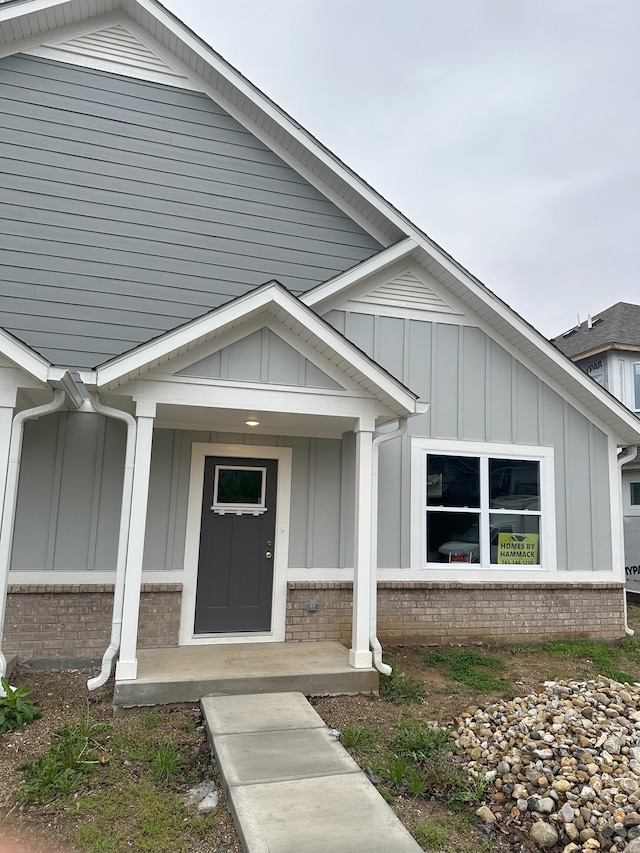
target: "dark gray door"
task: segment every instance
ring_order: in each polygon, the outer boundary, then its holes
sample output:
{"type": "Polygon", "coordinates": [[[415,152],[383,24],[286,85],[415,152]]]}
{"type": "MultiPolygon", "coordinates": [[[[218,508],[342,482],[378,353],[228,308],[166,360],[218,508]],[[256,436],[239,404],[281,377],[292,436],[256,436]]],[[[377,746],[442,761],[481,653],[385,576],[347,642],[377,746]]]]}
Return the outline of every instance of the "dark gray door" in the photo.
{"type": "Polygon", "coordinates": [[[195,633],[267,631],[271,629],[275,528],[277,461],[272,459],[257,459],[218,457],[205,457],[201,528],[195,614],[195,633]]]}

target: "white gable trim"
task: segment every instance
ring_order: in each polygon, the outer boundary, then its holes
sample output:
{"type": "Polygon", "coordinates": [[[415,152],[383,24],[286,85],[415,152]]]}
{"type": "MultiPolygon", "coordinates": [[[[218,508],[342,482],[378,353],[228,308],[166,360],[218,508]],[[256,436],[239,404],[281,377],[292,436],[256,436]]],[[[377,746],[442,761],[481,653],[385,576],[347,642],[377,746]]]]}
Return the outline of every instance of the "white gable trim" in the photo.
{"type": "Polygon", "coordinates": [[[97,29],[88,22],[82,26],[58,32],[51,42],[22,50],[25,54],[65,63],[191,90],[197,90],[197,86],[190,80],[185,68],[158,51],[155,42],[150,39],[123,14],[109,16],[110,20],[100,19],[104,26],[97,29]]]}
{"type": "Polygon", "coordinates": [[[42,384],[46,384],[48,379],[51,366],[49,362],[26,345],[9,333],[0,328],[0,354],[4,355],[15,366],[26,373],[31,378],[42,384]]]}
{"type": "Polygon", "coordinates": [[[86,384],[102,389],[109,390],[143,376],[170,359],[192,350],[218,335],[261,314],[270,314],[276,323],[293,330],[301,340],[381,402],[397,415],[411,414],[416,411],[416,396],[336,331],[293,297],[278,284],[272,283],[250,293],[125,354],[92,371],[82,372],[81,377],[86,384]]]}

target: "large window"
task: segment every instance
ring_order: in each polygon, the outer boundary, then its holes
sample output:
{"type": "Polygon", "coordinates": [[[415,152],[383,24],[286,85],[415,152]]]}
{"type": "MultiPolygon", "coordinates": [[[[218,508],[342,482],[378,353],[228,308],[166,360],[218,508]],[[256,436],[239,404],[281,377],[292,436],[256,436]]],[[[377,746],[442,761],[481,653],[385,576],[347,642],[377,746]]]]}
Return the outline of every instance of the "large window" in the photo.
{"type": "Polygon", "coordinates": [[[424,564],[469,563],[481,566],[541,566],[543,562],[543,495],[544,459],[542,455],[536,458],[514,457],[508,454],[445,452],[425,450],[423,456],[423,532],[424,564]]]}
{"type": "Polygon", "coordinates": [[[635,411],[640,411],[640,362],[632,364],[633,395],[635,411]]]}

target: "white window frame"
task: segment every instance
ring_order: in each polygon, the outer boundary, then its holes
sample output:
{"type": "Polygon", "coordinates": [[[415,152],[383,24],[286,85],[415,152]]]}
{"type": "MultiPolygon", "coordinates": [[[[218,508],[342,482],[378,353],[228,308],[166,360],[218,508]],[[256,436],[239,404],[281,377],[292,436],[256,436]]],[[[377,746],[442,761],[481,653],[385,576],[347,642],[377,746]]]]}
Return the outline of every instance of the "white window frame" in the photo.
{"type": "MultiPolygon", "coordinates": [[[[412,443],[412,503],[415,513],[412,528],[412,564],[426,571],[441,572],[454,566],[457,577],[478,575],[481,580],[486,573],[517,575],[532,571],[537,573],[557,570],[556,550],[554,452],[552,447],[476,442],[467,442],[413,438],[412,443]],[[428,454],[535,461],[539,463],[540,483],[540,543],[538,564],[493,564],[489,562],[490,557],[489,536],[481,536],[480,562],[447,564],[427,561],[426,544],[427,503],[426,467],[428,454]]],[[[488,499],[482,500],[479,514],[481,530],[489,531],[489,517],[494,511],[489,509],[488,499]]],[[[485,478],[488,465],[481,464],[481,495],[488,496],[488,483],[485,478]]]]}
{"type": "Polygon", "coordinates": [[[640,412],[640,390],[636,394],[636,376],[640,374],[640,361],[634,361],[631,365],[631,390],[633,402],[633,411],[640,412]]]}

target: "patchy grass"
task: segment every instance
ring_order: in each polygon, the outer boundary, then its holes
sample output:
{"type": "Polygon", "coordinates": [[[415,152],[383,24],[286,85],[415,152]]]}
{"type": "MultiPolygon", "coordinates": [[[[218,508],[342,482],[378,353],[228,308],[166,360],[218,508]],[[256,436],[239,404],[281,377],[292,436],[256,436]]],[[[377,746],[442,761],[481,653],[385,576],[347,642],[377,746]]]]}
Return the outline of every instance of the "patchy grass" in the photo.
{"type": "Polygon", "coordinates": [[[601,641],[591,640],[561,640],[548,642],[543,648],[548,654],[561,659],[582,661],[586,664],[594,667],[598,674],[617,681],[633,683],[636,679],[626,671],[619,667],[627,662],[640,663],[640,646],[636,638],[626,637],[618,644],[612,644],[601,641]]]}
{"type": "Polygon", "coordinates": [[[382,697],[396,704],[420,704],[425,702],[425,692],[423,684],[419,679],[409,676],[402,672],[398,672],[395,666],[392,666],[392,671],[390,676],[380,676],[379,692],[382,697]]]}
{"type": "Polygon", "coordinates": [[[506,668],[505,662],[501,657],[481,653],[473,649],[463,648],[442,647],[438,649],[430,651],[425,654],[425,664],[429,667],[433,667],[456,683],[463,684],[478,693],[490,693],[496,691],[508,692],[512,694],[514,689],[512,683],[501,676],[506,668]]]}
{"type": "Polygon", "coordinates": [[[354,722],[344,727],[341,733],[340,738],[342,745],[352,753],[354,753],[364,758],[374,755],[379,750],[379,737],[377,732],[373,727],[365,725],[359,722],[354,722]]]}
{"type": "Polygon", "coordinates": [[[128,849],[142,853],[190,853],[211,830],[217,819],[216,810],[204,816],[185,805],[180,794],[199,781],[216,776],[206,746],[196,750],[189,748],[179,727],[166,727],[161,740],[156,737],[160,723],[160,710],[154,721],[150,712],[143,713],[129,726],[118,730],[112,721],[92,725],[88,714],[81,715],[75,724],[66,723],[53,734],[47,753],[21,766],[22,784],[19,795],[22,802],[71,816],[76,821],[71,836],[87,853],[118,853],[128,849]]]}

